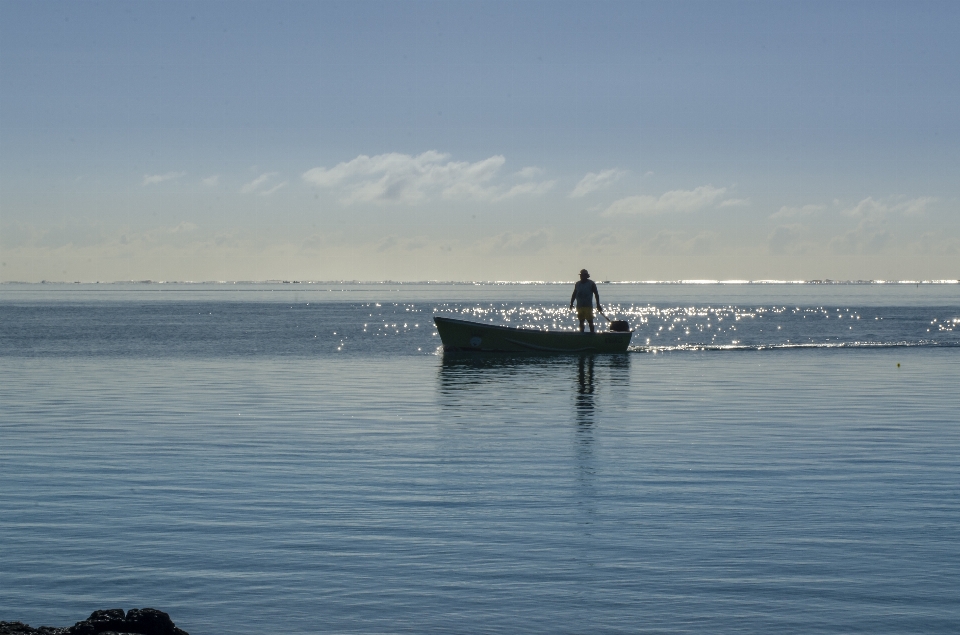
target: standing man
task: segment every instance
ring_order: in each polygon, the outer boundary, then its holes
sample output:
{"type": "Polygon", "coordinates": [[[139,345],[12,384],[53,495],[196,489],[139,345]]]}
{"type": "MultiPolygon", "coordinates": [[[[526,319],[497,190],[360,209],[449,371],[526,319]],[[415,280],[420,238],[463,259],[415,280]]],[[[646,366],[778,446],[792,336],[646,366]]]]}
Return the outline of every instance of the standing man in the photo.
{"type": "Polygon", "coordinates": [[[589,322],[591,333],[595,332],[594,324],[593,303],[593,298],[596,297],[596,307],[598,312],[602,312],[599,297],[598,290],[595,282],[589,279],[589,272],[585,269],[580,270],[580,281],[576,283],[571,297],[570,306],[572,310],[575,299],[577,307],[577,316],[579,320],[580,331],[584,332],[584,321],[589,322]]]}

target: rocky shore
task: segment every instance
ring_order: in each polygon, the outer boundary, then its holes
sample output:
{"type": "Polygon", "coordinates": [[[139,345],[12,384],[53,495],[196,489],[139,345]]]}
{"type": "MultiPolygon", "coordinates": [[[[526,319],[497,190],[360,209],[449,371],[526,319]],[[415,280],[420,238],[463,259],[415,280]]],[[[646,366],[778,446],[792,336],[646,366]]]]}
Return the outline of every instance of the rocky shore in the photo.
{"type": "Polygon", "coordinates": [[[78,622],[72,626],[62,628],[43,626],[34,628],[20,622],[12,622],[0,621],[0,635],[126,635],[189,635],[184,631],[176,627],[167,613],[151,608],[131,609],[125,613],[123,609],[95,610],[88,619],[78,622]]]}

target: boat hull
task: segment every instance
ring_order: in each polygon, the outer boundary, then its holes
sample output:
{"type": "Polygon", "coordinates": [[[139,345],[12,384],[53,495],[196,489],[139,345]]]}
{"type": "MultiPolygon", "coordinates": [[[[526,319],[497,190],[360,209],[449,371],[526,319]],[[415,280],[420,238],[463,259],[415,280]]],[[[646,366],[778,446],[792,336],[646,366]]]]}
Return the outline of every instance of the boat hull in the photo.
{"type": "Polygon", "coordinates": [[[580,354],[625,353],[633,332],[612,332],[582,333],[578,331],[548,331],[491,325],[465,320],[435,316],[434,320],[445,351],[533,353],[545,354],[550,353],[580,354]]]}

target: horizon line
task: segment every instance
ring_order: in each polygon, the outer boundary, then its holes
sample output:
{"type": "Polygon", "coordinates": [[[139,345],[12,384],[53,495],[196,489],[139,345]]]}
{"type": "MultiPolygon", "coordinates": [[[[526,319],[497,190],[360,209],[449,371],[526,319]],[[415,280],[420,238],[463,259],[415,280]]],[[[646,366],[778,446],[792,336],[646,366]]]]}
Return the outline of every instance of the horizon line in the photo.
{"type": "MultiPolygon", "coordinates": [[[[272,285],[295,284],[318,285],[531,285],[566,285],[575,283],[575,280],[560,280],[556,281],[538,280],[367,280],[300,280],[288,279],[242,280],[146,280],[80,281],[57,281],[43,280],[39,282],[17,281],[0,281],[0,285],[173,285],[272,285]]],[[[809,285],[855,285],[960,284],[959,279],[899,280],[837,280],[825,278],[824,279],[796,280],[759,279],[755,280],[737,279],[717,280],[703,279],[653,280],[597,280],[597,284],[630,285],[809,285]]]]}

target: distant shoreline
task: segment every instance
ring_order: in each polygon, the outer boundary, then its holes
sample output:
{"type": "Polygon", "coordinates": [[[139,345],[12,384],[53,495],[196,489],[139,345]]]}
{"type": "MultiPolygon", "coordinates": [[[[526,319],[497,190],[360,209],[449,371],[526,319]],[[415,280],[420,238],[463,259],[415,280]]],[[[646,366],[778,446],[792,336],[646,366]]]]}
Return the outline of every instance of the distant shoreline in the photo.
{"type": "MultiPolygon", "coordinates": [[[[304,280],[278,280],[255,281],[242,280],[232,281],[164,281],[142,280],[90,281],[55,281],[43,280],[38,282],[16,281],[1,281],[0,285],[250,285],[284,285],[291,284],[314,285],[396,285],[415,286],[419,285],[472,286],[569,285],[576,281],[439,281],[435,280],[413,281],[400,281],[326,280],[322,281],[304,280]]],[[[959,279],[913,280],[840,280],[824,279],[800,280],[691,280],[627,280],[623,281],[597,280],[597,284],[632,285],[921,285],[935,285],[960,284],[959,279]]]]}

